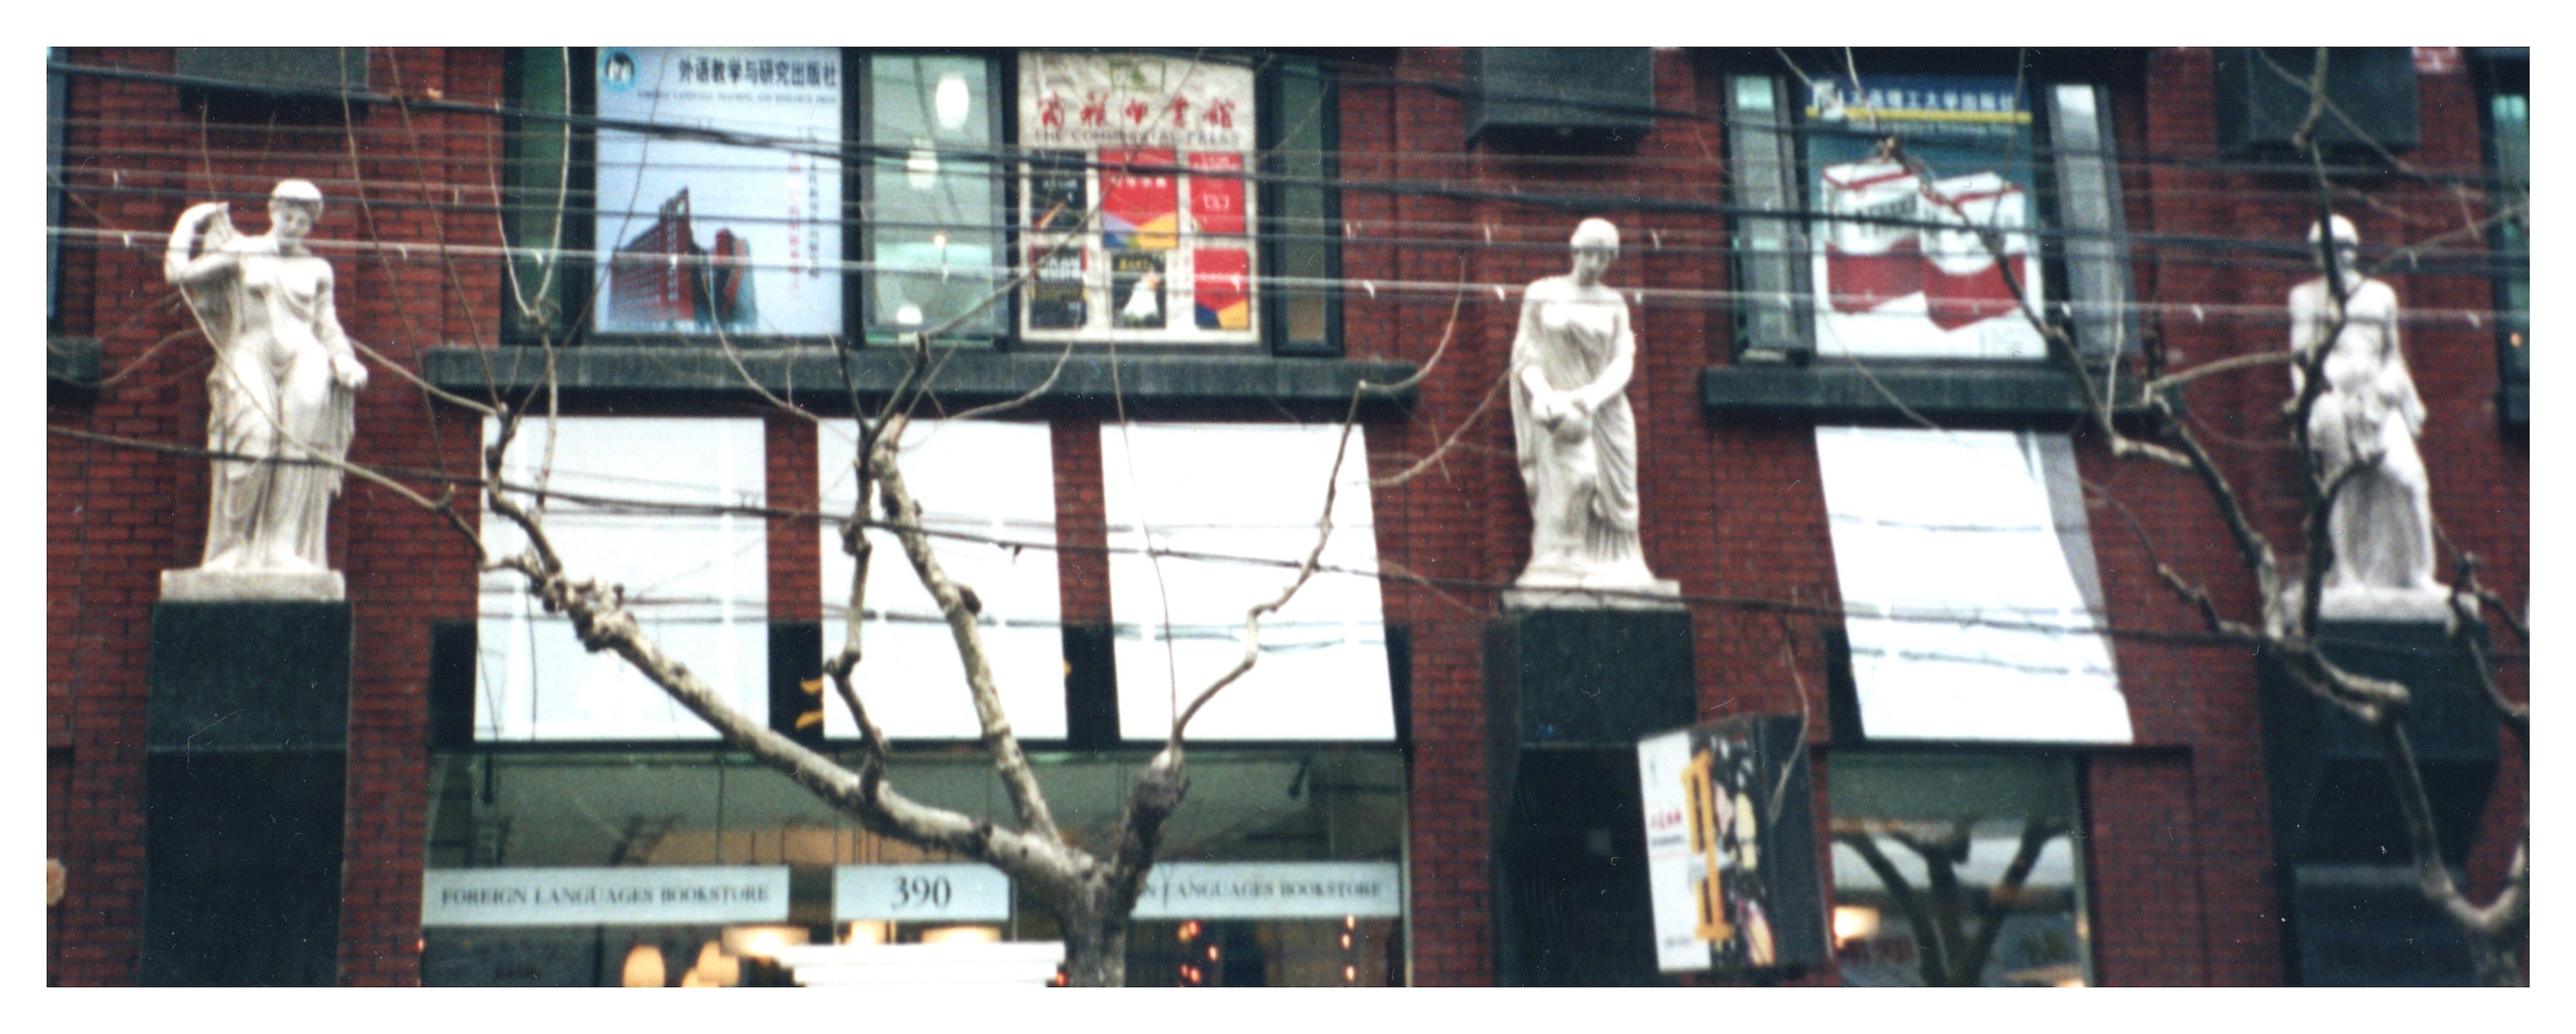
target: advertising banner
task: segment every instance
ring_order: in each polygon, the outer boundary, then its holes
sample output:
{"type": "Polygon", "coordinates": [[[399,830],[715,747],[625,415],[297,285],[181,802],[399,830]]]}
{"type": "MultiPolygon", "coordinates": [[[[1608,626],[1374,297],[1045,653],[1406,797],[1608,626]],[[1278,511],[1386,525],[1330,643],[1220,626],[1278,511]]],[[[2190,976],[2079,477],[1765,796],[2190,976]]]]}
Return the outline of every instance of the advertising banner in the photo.
{"type": "Polygon", "coordinates": [[[501,926],[505,927],[710,924],[784,921],[789,911],[789,870],[787,866],[631,867],[431,869],[423,873],[422,926],[501,926]]]}
{"type": "Polygon", "coordinates": [[[2010,77],[1869,76],[1863,88],[1844,80],[1820,80],[1811,87],[1805,121],[1821,131],[1807,135],[1810,205],[1827,216],[1814,230],[1815,340],[1824,354],[1889,357],[2044,358],[2044,338],[2021,313],[2023,299],[2036,310],[2044,298],[2042,271],[2027,231],[2034,224],[2030,113],[2010,77]]]}
{"type": "Polygon", "coordinates": [[[1821,963],[1824,950],[1822,902],[1815,864],[1812,798],[1798,716],[1750,716],[1643,738],[1637,745],[1647,848],[1647,866],[1656,956],[1662,972],[1783,970],[1821,963]]]}
{"type": "Polygon", "coordinates": [[[596,246],[607,275],[594,317],[601,332],[708,334],[823,335],[842,332],[841,166],[832,154],[842,145],[842,69],[836,48],[602,48],[598,49],[597,110],[603,120],[740,132],[798,144],[802,150],[736,146],[607,127],[598,132],[596,246]]]}

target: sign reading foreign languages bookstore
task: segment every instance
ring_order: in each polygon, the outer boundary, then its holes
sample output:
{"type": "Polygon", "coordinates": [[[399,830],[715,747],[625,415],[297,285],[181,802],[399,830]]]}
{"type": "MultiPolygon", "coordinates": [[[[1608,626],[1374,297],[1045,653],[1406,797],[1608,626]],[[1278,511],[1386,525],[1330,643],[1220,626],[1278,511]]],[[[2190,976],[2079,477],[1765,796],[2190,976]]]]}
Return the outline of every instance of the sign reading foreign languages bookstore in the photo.
{"type": "Polygon", "coordinates": [[[424,873],[423,926],[645,925],[784,921],[789,909],[789,869],[783,866],[726,867],[509,868],[431,870],[424,873]]]}
{"type": "Polygon", "coordinates": [[[1255,863],[1170,863],[1156,865],[1148,875],[1133,916],[1138,919],[1176,919],[1394,917],[1402,914],[1401,876],[1396,862],[1353,862],[1255,863]]]}

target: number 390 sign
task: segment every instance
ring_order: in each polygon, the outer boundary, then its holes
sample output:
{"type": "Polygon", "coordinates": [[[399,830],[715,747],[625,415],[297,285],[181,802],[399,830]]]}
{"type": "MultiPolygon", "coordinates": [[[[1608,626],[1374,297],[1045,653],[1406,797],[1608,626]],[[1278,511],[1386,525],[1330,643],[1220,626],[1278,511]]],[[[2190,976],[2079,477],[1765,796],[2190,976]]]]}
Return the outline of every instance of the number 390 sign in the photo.
{"type": "Polygon", "coordinates": [[[996,921],[1010,918],[1009,879],[998,870],[980,864],[844,865],[835,868],[834,919],[996,921]]]}

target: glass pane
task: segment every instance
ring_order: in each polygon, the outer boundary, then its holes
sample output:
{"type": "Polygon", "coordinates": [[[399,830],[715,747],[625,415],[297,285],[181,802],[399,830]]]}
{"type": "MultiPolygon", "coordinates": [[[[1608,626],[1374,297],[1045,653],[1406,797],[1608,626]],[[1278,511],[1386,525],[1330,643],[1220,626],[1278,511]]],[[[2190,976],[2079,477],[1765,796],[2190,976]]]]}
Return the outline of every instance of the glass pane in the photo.
{"type": "MultiPolygon", "coordinates": [[[[553,500],[545,512],[546,533],[570,572],[624,586],[628,609],[661,646],[749,715],[767,715],[768,687],[766,522],[753,516],[663,513],[655,505],[755,505],[765,496],[764,431],[758,419],[574,417],[548,421],[525,422],[508,452],[507,481],[535,486],[543,473],[551,490],[631,505],[553,500]]],[[[481,577],[475,732],[477,740],[712,739],[712,728],[613,653],[586,651],[566,617],[545,612],[516,572],[492,571],[481,577]]],[[[486,511],[481,534],[494,555],[513,555],[526,547],[517,525],[486,511]]],[[[494,425],[486,420],[485,441],[492,442],[494,425]]]]}
{"type": "Polygon", "coordinates": [[[600,48],[597,63],[598,115],[607,120],[723,130],[773,140],[747,147],[611,129],[598,133],[596,182],[600,200],[593,244],[610,265],[593,319],[604,332],[821,336],[843,331],[842,240],[839,220],[843,118],[840,54],[835,48],[600,48]]]}
{"type": "Polygon", "coordinates": [[[1829,760],[1834,897],[1833,938],[1842,981],[1850,986],[2083,986],[2091,982],[2081,859],[2074,836],[2080,826],[2071,763],[2063,758],[1960,755],[1839,753],[1829,760]]]}
{"type": "Polygon", "coordinates": [[[1286,178],[1277,192],[1281,207],[1278,272],[1291,282],[1275,294],[1284,297],[1286,343],[1310,350],[1331,345],[1329,302],[1331,288],[1322,282],[1331,276],[1328,253],[1330,232],[1327,191],[1318,181],[1327,176],[1324,102],[1327,96],[1320,72],[1309,62],[1292,62],[1285,65],[1281,78],[1281,132],[1278,138],[1278,166],[1286,178]]]}
{"type": "MultiPolygon", "coordinates": [[[[564,193],[569,171],[566,165],[569,126],[561,122],[514,118],[509,125],[510,189],[507,196],[509,243],[514,249],[503,288],[503,311],[507,329],[515,335],[562,335],[564,279],[554,252],[564,244],[564,193]]],[[[511,52],[518,77],[518,93],[510,102],[515,108],[536,112],[561,113],[569,112],[569,51],[564,48],[526,48],[511,52]]]]}
{"type": "Polygon", "coordinates": [[[944,55],[878,55],[870,59],[869,137],[872,143],[905,149],[899,154],[881,154],[874,163],[868,226],[871,261],[876,264],[870,294],[870,330],[879,335],[932,330],[959,319],[945,337],[988,337],[1000,329],[1002,304],[990,296],[999,288],[999,198],[990,155],[995,125],[987,62],[980,57],[944,55]]]}
{"type": "Polygon", "coordinates": [[[2528,94],[2501,93],[2491,97],[2492,156],[2498,189],[2489,206],[2499,215],[2511,207],[2516,214],[2500,219],[2493,237],[2501,268],[2511,271],[2499,277],[2498,317],[2506,336],[2505,362],[2509,372],[2528,377],[2529,251],[2530,246],[2528,94]]]}

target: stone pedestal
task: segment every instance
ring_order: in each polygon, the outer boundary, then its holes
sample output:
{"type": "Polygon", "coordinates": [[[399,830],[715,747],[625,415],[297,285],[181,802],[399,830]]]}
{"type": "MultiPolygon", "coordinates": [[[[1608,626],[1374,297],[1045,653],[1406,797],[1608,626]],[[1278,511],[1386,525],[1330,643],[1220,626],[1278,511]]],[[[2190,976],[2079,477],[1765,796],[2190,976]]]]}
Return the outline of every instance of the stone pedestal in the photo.
{"type": "MultiPolygon", "coordinates": [[[[2465,947],[2429,944],[2425,931],[2403,922],[2355,922],[2352,913],[2366,901],[2374,914],[2413,915],[2403,897],[2423,902],[2412,881],[2412,856],[2384,753],[2368,727],[2274,671],[2267,671],[2261,693],[2274,857],[2287,923],[2284,949],[2292,974],[2305,983],[2467,982],[2465,963],[2452,967],[2452,954],[2465,958],[2465,947]]],[[[2470,661],[2451,643],[2446,625],[2437,621],[2322,620],[2318,632],[2328,658],[2346,670],[2407,685],[2413,702],[2404,724],[2431,800],[2442,854],[2449,865],[2464,865],[2501,757],[2501,734],[2470,661]]]]}
{"type": "Polygon", "coordinates": [[[1668,984],[1657,968],[1635,744],[1646,735],[1691,726],[1698,720],[1690,615],[1677,608],[1636,610],[1544,609],[1508,613],[1487,625],[1485,659],[1493,907],[1497,982],[1518,987],[1668,984]]]}
{"type": "Polygon", "coordinates": [[[343,852],[348,699],[352,646],[350,609],[343,603],[306,601],[208,602],[170,600],[155,606],[146,737],[144,897],[139,981],[147,985],[328,985],[336,982],[343,852]]]}

